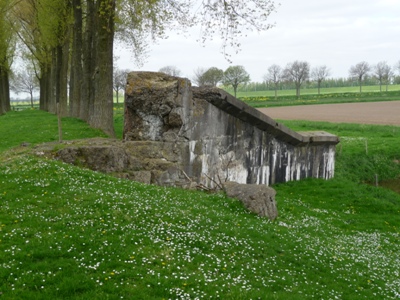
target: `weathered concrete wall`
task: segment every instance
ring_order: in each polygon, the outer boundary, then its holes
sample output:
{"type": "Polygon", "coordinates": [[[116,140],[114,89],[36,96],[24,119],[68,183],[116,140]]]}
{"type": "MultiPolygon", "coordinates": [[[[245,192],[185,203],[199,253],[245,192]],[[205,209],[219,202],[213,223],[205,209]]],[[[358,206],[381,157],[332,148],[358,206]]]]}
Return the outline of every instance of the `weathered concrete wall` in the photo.
{"type": "Polygon", "coordinates": [[[157,141],[173,145],[171,148],[174,154],[175,171],[167,173],[172,177],[164,179],[170,181],[174,178],[190,177],[193,181],[208,187],[213,187],[217,182],[234,181],[239,183],[271,185],[275,183],[312,177],[328,179],[334,177],[335,146],[339,141],[338,137],[325,132],[295,132],[287,128],[239,100],[217,88],[192,88],[189,80],[170,76],[161,73],[143,72],[134,72],[129,74],[125,97],[124,141],[157,141]]]}

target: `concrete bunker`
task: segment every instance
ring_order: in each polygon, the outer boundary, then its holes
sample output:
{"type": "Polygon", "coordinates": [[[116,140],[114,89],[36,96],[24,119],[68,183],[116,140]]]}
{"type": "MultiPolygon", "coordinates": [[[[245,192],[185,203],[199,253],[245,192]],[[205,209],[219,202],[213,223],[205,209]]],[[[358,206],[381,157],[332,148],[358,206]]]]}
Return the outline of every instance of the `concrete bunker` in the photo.
{"type": "Polygon", "coordinates": [[[157,157],[159,161],[165,163],[161,169],[151,168],[151,183],[186,187],[189,181],[211,188],[217,184],[229,181],[246,184],[259,184],[268,185],[311,177],[329,179],[334,176],[335,150],[339,137],[325,132],[295,132],[272,119],[220,89],[208,87],[192,87],[188,79],[169,76],[163,73],[147,72],[131,72],[128,77],[125,95],[125,119],[123,137],[127,149],[135,147],[132,143],[151,145],[143,154],[157,157]]]}

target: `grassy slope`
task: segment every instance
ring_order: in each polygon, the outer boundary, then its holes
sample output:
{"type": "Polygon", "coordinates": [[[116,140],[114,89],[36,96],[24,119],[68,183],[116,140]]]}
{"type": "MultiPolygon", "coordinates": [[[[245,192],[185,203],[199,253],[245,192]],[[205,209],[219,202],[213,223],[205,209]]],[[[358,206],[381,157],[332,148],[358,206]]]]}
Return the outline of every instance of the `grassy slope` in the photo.
{"type": "MultiPolygon", "coordinates": [[[[329,181],[310,179],[275,186],[280,215],[276,223],[261,219],[245,211],[237,201],[217,195],[148,186],[118,179],[49,160],[24,154],[24,149],[18,148],[7,153],[3,152],[25,140],[32,143],[57,140],[56,117],[40,112],[23,111],[0,116],[0,134],[2,138],[0,160],[0,293],[3,299],[191,299],[199,298],[246,299],[308,299],[312,298],[339,299],[396,299],[400,292],[399,271],[400,267],[399,252],[400,196],[391,191],[362,184],[377,173],[388,178],[398,176],[400,167],[392,161],[400,158],[398,147],[400,128],[394,127],[301,122],[286,122],[294,129],[308,130],[316,128],[341,135],[342,147],[338,154],[336,178],[329,181]],[[368,154],[365,153],[365,139],[368,139],[368,154]]],[[[64,132],[70,132],[70,138],[97,136],[98,132],[90,130],[84,123],[67,118],[64,122],[64,132]]]]}

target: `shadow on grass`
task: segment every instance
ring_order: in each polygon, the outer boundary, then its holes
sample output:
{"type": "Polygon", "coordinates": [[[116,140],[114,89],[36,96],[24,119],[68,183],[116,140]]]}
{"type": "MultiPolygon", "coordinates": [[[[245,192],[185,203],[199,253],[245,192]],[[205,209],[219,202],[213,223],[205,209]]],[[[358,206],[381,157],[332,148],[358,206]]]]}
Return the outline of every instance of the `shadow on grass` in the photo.
{"type": "Polygon", "coordinates": [[[400,179],[392,179],[390,180],[384,180],[378,183],[379,186],[382,187],[393,190],[394,191],[400,194],[400,179]]]}

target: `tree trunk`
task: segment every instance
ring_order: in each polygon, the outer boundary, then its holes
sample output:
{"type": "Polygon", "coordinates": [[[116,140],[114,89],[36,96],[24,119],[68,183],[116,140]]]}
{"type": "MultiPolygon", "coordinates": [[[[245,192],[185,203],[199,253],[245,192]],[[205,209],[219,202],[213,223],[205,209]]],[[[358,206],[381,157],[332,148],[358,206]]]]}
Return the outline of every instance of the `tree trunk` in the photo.
{"type": "Polygon", "coordinates": [[[39,80],[40,86],[40,101],[39,105],[40,109],[45,111],[49,111],[51,93],[52,91],[51,83],[51,79],[52,69],[50,64],[42,63],[40,66],[40,76],[39,80]]]}
{"type": "Polygon", "coordinates": [[[300,84],[296,82],[295,84],[296,88],[296,96],[298,100],[300,97],[300,84]]]}
{"type": "Polygon", "coordinates": [[[57,107],[60,103],[61,95],[61,80],[62,64],[63,52],[63,48],[62,46],[58,46],[55,51],[56,52],[55,61],[55,65],[53,66],[54,70],[54,77],[53,75],[55,86],[54,85],[55,90],[55,102],[57,107]]]}
{"type": "Polygon", "coordinates": [[[6,100],[5,89],[5,79],[4,70],[0,65],[0,115],[6,113],[6,108],[5,104],[6,100]]]}
{"type": "Polygon", "coordinates": [[[45,81],[46,79],[46,90],[45,94],[46,100],[45,99],[47,109],[45,110],[51,113],[55,113],[56,112],[55,103],[56,102],[52,103],[54,99],[54,95],[53,78],[52,78],[54,70],[52,64],[48,64],[46,68],[47,69],[46,74],[45,81]]]}
{"type": "Polygon", "coordinates": [[[277,96],[278,84],[275,84],[275,100],[277,100],[277,96]]]}
{"type": "Polygon", "coordinates": [[[56,50],[57,54],[56,58],[55,79],[55,84],[56,106],[56,110],[58,121],[58,129],[59,141],[61,144],[62,140],[62,128],[61,123],[62,107],[61,103],[62,93],[61,87],[62,89],[62,82],[61,77],[62,79],[63,56],[64,58],[63,51],[63,45],[59,45],[56,50]]]}
{"type": "Polygon", "coordinates": [[[95,61],[96,48],[94,44],[95,32],[96,29],[94,23],[95,11],[95,7],[94,0],[87,0],[86,24],[83,45],[82,55],[83,63],[81,91],[80,112],[79,114],[80,118],[86,121],[89,121],[89,116],[93,114],[94,93],[93,80],[95,61]]]}
{"type": "Polygon", "coordinates": [[[31,107],[32,109],[34,107],[33,98],[33,92],[31,89],[30,93],[31,107]]]}
{"type": "Polygon", "coordinates": [[[4,103],[6,112],[11,111],[10,93],[10,87],[9,76],[9,72],[6,72],[5,76],[4,85],[5,86],[4,91],[5,97],[4,95],[5,100],[4,103]]]}
{"type": "Polygon", "coordinates": [[[237,96],[237,91],[238,85],[237,84],[233,84],[232,86],[234,90],[234,95],[236,99],[237,96]]]}
{"type": "Polygon", "coordinates": [[[5,68],[0,66],[0,114],[3,114],[11,110],[10,97],[9,76],[8,70],[5,68]]]}
{"type": "Polygon", "coordinates": [[[95,24],[96,36],[95,42],[96,54],[95,58],[94,89],[94,96],[93,114],[89,116],[89,123],[92,127],[101,129],[107,134],[113,137],[115,136],[113,121],[113,50],[114,28],[115,0],[98,0],[96,4],[95,24]]]}
{"type": "Polygon", "coordinates": [[[44,72],[44,68],[43,66],[39,79],[39,87],[40,91],[39,96],[39,109],[42,110],[46,110],[46,105],[45,101],[46,97],[45,95],[46,91],[46,80],[44,72]]]}
{"type": "Polygon", "coordinates": [[[67,38],[64,44],[60,47],[62,50],[61,64],[60,85],[60,108],[61,116],[63,117],[68,116],[68,78],[69,56],[70,40],[71,39],[67,38]]]}
{"type": "Polygon", "coordinates": [[[71,63],[69,103],[69,115],[72,117],[80,117],[81,92],[82,90],[82,26],[83,22],[82,15],[82,5],[81,0],[73,0],[73,11],[74,21],[72,37],[72,52],[71,63]]]}
{"type": "Polygon", "coordinates": [[[57,97],[56,92],[57,76],[59,67],[57,58],[58,54],[57,55],[59,46],[51,50],[51,54],[50,75],[47,80],[48,80],[48,87],[47,85],[48,93],[47,91],[48,99],[48,112],[55,114],[57,113],[57,109],[56,98],[57,97]]]}

